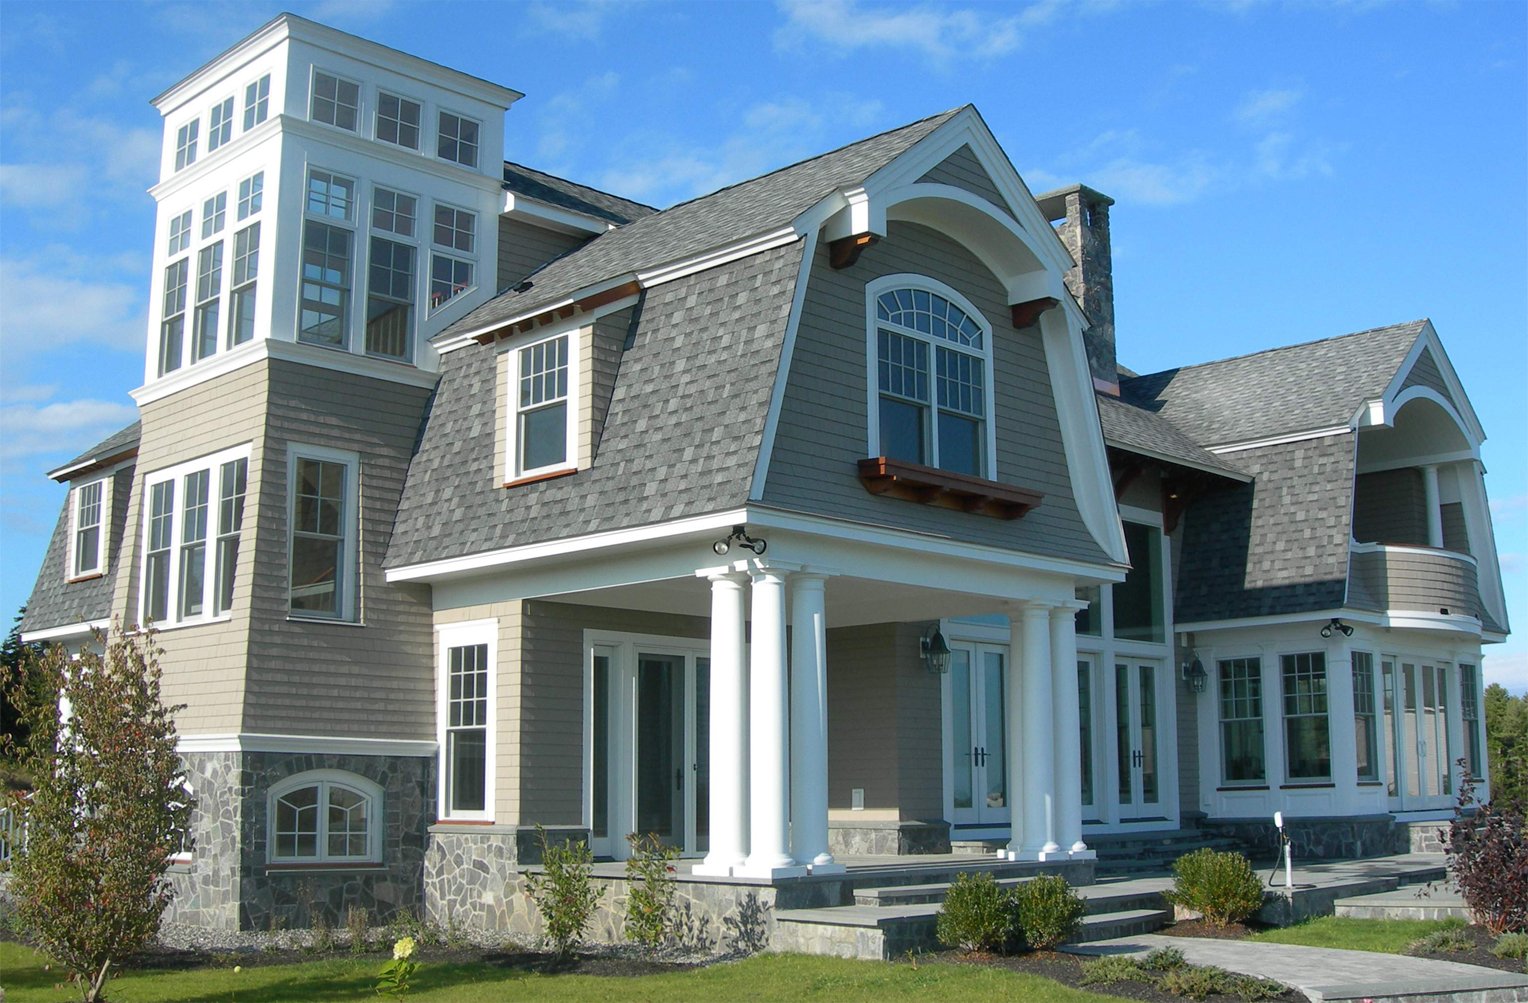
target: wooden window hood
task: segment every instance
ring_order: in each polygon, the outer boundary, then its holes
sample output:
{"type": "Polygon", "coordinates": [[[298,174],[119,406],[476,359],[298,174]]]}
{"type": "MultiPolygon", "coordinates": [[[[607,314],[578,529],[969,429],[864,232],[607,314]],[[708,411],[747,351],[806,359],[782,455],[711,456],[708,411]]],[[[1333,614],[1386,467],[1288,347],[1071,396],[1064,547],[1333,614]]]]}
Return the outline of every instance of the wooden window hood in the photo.
{"type": "Polygon", "coordinates": [[[870,493],[1004,519],[1020,518],[1039,505],[1043,497],[1041,493],[994,481],[881,456],[863,459],[858,462],[859,478],[870,493]]]}

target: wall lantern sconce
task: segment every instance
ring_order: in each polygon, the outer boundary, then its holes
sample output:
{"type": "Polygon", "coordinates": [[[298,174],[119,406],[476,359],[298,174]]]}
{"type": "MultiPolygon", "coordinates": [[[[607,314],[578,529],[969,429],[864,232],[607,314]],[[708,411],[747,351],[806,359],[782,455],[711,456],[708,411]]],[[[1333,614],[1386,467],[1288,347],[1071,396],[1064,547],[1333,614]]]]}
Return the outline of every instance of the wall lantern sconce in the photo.
{"type": "Polygon", "coordinates": [[[756,555],[762,555],[768,546],[765,540],[751,537],[747,534],[743,525],[734,525],[729,536],[715,542],[712,546],[713,552],[719,556],[727,555],[734,541],[743,548],[751,551],[756,555]]]}
{"type": "Polygon", "coordinates": [[[1195,652],[1190,660],[1183,663],[1181,670],[1182,678],[1196,694],[1204,692],[1207,684],[1208,675],[1201,660],[1195,652]]]}
{"type": "Polygon", "coordinates": [[[930,673],[941,674],[948,672],[951,658],[951,651],[937,624],[920,641],[920,653],[930,673]]]}
{"type": "Polygon", "coordinates": [[[1323,638],[1329,638],[1333,636],[1334,631],[1340,632],[1345,636],[1351,636],[1354,632],[1354,627],[1343,622],[1338,617],[1333,617],[1328,624],[1322,626],[1320,630],[1320,636],[1323,638]]]}

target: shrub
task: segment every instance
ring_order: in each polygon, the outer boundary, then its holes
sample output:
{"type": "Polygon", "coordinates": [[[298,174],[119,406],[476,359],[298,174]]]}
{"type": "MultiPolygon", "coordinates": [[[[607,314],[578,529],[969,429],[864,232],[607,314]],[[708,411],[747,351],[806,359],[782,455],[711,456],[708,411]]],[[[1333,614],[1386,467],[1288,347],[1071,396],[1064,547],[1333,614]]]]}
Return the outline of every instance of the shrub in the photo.
{"type": "Polygon", "coordinates": [[[1185,956],[1180,949],[1168,947],[1153,950],[1140,960],[1141,965],[1148,970],[1156,972],[1165,972],[1184,967],[1187,963],[1185,956]]]}
{"type": "Polygon", "coordinates": [[[1239,853],[1217,851],[1205,847],[1181,857],[1173,863],[1174,887],[1164,895],[1174,905],[1198,913],[1213,926],[1221,927],[1244,921],[1258,912],[1263,902],[1263,886],[1247,858],[1239,853]]]}
{"type": "Polygon", "coordinates": [[[1500,936],[1490,950],[1497,958],[1514,959],[1528,961],[1528,934],[1522,933],[1508,933],[1500,936]]]}
{"type": "Polygon", "coordinates": [[[584,841],[569,841],[550,845],[545,829],[538,825],[537,830],[542,849],[542,873],[525,873],[526,887],[543,920],[545,934],[559,957],[566,957],[586,932],[603,892],[594,888],[592,880],[593,854],[584,841]]]}
{"type": "Polygon", "coordinates": [[[1145,968],[1141,960],[1125,955],[1107,955],[1081,962],[1081,985],[1106,985],[1127,981],[1154,982],[1155,976],[1145,968]]]}
{"type": "Polygon", "coordinates": [[[345,921],[349,935],[349,948],[351,953],[355,955],[363,954],[370,948],[369,937],[370,916],[366,907],[352,906],[346,910],[345,921]]]}
{"type": "MultiPolygon", "coordinates": [[[[1466,778],[1461,784],[1454,816],[1446,835],[1445,849],[1448,859],[1448,868],[1474,918],[1494,936],[1510,932],[1528,933],[1528,821],[1523,801],[1498,796],[1483,806],[1475,798],[1476,781],[1466,778]]],[[[1464,760],[1458,761],[1464,773],[1464,760]]]]}
{"type": "Polygon", "coordinates": [[[1058,875],[1043,875],[1019,884],[1013,891],[1016,932],[1032,950],[1051,950],[1075,936],[1086,909],[1084,902],[1069,885],[1065,878],[1058,875]]]}
{"type": "Polygon", "coordinates": [[[998,885],[990,873],[970,874],[958,873],[949,889],[936,923],[936,934],[941,943],[967,953],[1001,950],[1007,945],[1014,932],[1014,913],[1010,894],[998,885]]]}
{"type": "Polygon", "coordinates": [[[672,936],[674,899],[676,891],[673,862],[678,856],[677,848],[664,844],[656,834],[640,835],[633,833],[626,836],[633,852],[625,867],[629,888],[626,909],[625,936],[651,950],[661,946],[672,936]]]}
{"type": "Polygon", "coordinates": [[[1230,995],[1235,991],[1237,977],[1228,971],[1210,966],[1186,966],[1168,971],[1159,980],[1157,985],[1163,991],[1197,1001],[1202,1001],[1213,995],[1221,994],[1230,995]]]}
{"type": "Polygon", "coordinates": [[[1472,951],[1475,945],[1474,940],[1460,927],[1448,927],[1429,934],[1413,942],[1408,949],[1413,953],[1455,953],[1472,951]]]}

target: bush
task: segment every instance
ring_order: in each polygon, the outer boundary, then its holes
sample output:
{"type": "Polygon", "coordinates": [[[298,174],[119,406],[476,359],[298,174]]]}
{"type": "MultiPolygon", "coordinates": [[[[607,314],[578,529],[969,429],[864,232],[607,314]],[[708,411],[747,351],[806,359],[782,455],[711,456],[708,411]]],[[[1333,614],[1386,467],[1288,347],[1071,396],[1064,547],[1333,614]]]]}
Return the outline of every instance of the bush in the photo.
{"type": "Polygon", "coordinates": [[[1008,944],[1014,933],[1014,916],[1011,895],[997,884],[990,873],[958,873],[949,889],[944,904],[937,918],[936,933],[941,943],[967,953],[1001,950],[1008,944]]]}
{"type": "Polygon", "coordinates": [[[1476,942],[1460,927],[1449,927],[1436,931],[1413,942],[1408,949],[1412,953],[1458,953],[1472,951],[1476,942]]]}
{"type": "Polygon", "coordinates": [[[1184,967],[1188,963],[1182,951],[1176,948],[1169,947],[1152,950],[1139,962],[1143,967],[1151,971],[1164,972],[1184,967]]]}
{"type": "Polygon", "coordinates": [[[559,957],[566,957],[586,932],[602,894],[592,883],[593,854],[584,841],[569,841],[553,845],[549,844],[545,830],[538,825],[537,830],[542,849],[542,874],[526,873],[525,880],[528,891],[542,917],[546,936],[559,957]]]}
{"type": "Polygon", "coordinates": [[[1058,875],[1043,875],[1019,884],[1012,892],[1016,932],[1032,950],[1051,950],[1075,936],[1086,909],[1084,902],[1069,885],[1065,878],[1058,875]]]}
{"type": "MultiPolygon", "coordinates": [[[[1460,787],[1454,818],[1447,832],[1445,844],[1449,870],[1475,920],[1492,934],[1528,933],[1528,834],[1528,822],[1523,801],[1497,796],[1489,803],[1481,806],[1475,798],[1476,782],[1465,778],[1460,787]]],[[[1459,761],[1464,773],[1464,760],[1459,761]]]]}
{"type": "Polygon", "coordinates": [[[626,837],[633,851],[625,866],[629,886],[625,927],[626,936],[651,950],[661,946],[671,937],[673,925],[673,905],[676,892],[673,861],[679,856],[677,848],[664,844],[656,834],[640,835],[633,833],[626,837]]]}
{"type": "Polygon", "coordinates": [[[1528,934],[1520,933],[1508,933],[1500,936],[1491,949],[1491,953],[1499,958],[1528,961],[1528,934]]]}
{"type": "Polygon", "coordinates": [[[1110,985],[1118,982],[1135,981],[1150,983],[1155,982],[1155,976],[1145,968],[1142,961],[1125,955],[1105,955],[1081,962],[1081,971],[1080,984],[1085,985],[1110,985]]]}
{"type": "Polygon", "coordinates": [[[1222,927],[1248,919],[1259,911],[1263,902],[1263,886],[1247,858],[1239,853],[1216,851],[1205,847],[1181,857],[1173,863],[1174,887],[1164,895],[1172,904],[1200,914],[1212,926],[1222,927]]]}

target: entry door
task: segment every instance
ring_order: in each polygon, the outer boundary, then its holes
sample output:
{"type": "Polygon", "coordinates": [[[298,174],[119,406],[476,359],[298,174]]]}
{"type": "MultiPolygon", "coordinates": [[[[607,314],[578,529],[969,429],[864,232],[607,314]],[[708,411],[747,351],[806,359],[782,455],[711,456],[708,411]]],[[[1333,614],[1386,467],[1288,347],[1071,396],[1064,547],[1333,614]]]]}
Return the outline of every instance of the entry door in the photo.
{"type": "Polygon", "coordinates": [[[951,694],[951,741],[949,766],[952,779],[954,824],[969,826],[1004,825],[1010,821],[1006,764],[1006,732],[1004,724],[1006,648],[997,645],[952,645],[949,679],[951,694]]]}
{"type": "Polygon", "coordinates": [[[1160,742],[1157,682],[1159,667],[1151,663],[1116,662],[1114,675],[1115,723],[1115,754],[1117,769],[1117,799],[1120,822],[1161,818],[1160,742]]]}
{"type": "Polygon", "coordinates": [[[1427,664],[1419,660],[1385,658],[1382,662],[1382,682],[1387,691],[1385,703],[1393,753],[1388,760],[1392,772],[1389,784],[1393,807],[1400,810],[1447,808],[1453,800],[1452,758],[1448,740],[1447,713],[1449,673],[1446,666],[1427,664]]]}

